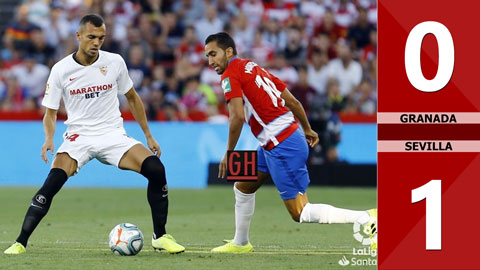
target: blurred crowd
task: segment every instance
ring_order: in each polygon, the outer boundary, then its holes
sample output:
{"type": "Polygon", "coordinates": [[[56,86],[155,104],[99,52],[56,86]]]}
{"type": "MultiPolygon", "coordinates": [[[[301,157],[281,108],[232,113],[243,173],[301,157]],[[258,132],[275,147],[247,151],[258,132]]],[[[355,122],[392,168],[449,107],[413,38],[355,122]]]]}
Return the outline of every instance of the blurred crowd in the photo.
{"type": "MultiPolygon", "coordinates": [[[[219,77],[208,65],[203,50],[204,41],[208,35],[224,30],[234,37],[240,57],[251,59],[287,83],[288,88],[302,103],[315,130],[319,131],[323,144],[318,150],[318,163],[337,160],[335,146],[340,140],[340,113],[372,114],[376,112],[377,75],[376,66],[377,8],[375,0],[176,0],[26,0],[17,7],[15,17],[1,34],[0,57],[0,111],[23,111],[42,110],[40,105],[49,71],[55,62],[76,50],[77,46],[75,35],[80,18],[87,13],[97,13],[104,17],[108,35],[101,49],[120,54],[124,57],[135,88],[142,98],[150,120],[228,122],[227,112],[219,77]]],[[[127,103],[121,98],[121,110],[127,110],[127,103]]]]}

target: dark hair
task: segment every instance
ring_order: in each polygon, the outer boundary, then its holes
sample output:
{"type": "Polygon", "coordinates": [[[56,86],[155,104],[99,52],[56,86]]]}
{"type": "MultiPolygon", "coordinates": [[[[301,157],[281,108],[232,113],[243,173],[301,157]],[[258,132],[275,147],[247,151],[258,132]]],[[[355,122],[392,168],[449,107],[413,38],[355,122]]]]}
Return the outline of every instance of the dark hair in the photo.
{"type": "Polygon", "coordinates": [[[79,27],[83,27],[84,26],[88,23],[90,23],[96,27],[99,27],[103,25],[104,24],[104,20],[100,15],[94,14],[89,14],[87,15],[86,15],[80,20],[79,27]]]}
{"type": "Polygon", "coordinates": [[[237,52],[234,40],[232,38],[228,33],[224,32],[220,32],[215,34],[209,35],[205,41],[205,45],[211,42],[217,42],[217,44],[221,49],[225,50],[230,47],[233,49],[233,54],[237,56],[237,52]]]}

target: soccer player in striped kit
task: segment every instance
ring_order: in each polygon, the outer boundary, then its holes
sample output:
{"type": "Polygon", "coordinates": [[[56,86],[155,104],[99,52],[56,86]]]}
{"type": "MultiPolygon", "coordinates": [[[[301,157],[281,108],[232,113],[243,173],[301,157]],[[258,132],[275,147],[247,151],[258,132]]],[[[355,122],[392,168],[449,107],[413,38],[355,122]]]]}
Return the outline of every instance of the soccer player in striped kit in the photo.
{"type": "MultiPolygon", "coordinates": [[[[260,145],[257,150],[258,154],[258,182],[235,182],[234,189],[236,202],[235,207],[235,217],[236,229],[234,239],[221,246],[214,248],[211,252],[220,253],[245,253],[253,251],[253,247],[249,241],[248,233],[255,206],[255,191],[271,177],[293,220],[303,223],[353,223],[361,218],[373,218],[374,222],[369,224],[372,229],[372,239],[376,230],[376,209],[365,211],[358,211],[338,208],[325,204],[315,204],[309,203],[306,192],[307,187],[310,181],[306,165],[309,150],[307,146],[314,147],[319,141],[317,133],[312,130],[301,103],[291,94],[282,81],[252,61],[238,58],[234,41],[227,33],[221,32],[209,36],[206,40],[205,52],[209,63],[221,77],[221,83],[229,110],[229,131],[227,151],[234,150],[241,132],[244,122],[248,123],[254,136],[258,139],[260,145]],[[295,116],[300,123],[300,128],[295,116]]],[[[225,177],[227,168],[226,153],[219,165],[219,178],[225,177]]]]}

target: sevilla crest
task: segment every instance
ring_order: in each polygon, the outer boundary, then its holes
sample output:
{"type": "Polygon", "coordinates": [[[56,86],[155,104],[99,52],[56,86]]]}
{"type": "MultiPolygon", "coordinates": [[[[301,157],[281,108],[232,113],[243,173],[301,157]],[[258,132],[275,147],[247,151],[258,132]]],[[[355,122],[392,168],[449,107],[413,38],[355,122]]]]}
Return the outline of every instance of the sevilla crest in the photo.
{"type": "Polygon", "coordinates": [[[105,76],[107,75],[107,66],[103,66],[99,68],[100,72],[105,76]]]}

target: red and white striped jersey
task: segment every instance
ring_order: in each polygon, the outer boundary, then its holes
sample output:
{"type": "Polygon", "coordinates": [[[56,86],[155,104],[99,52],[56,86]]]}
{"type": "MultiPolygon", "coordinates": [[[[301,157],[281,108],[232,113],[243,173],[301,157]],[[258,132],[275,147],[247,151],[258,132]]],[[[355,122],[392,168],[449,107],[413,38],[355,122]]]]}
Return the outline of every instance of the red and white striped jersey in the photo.
{"type": "Polygon", "coordinates": [[[221,78],[221,85],[225,95],[227,102],[234,97],[243,97],[244,105],[245,118],[250,127],[253,134],[265,149],[270,150],[288,137],[298,128],[298,124],[295,119],[292,112],[285,106],[285,101],[280,97],[281,93],[286,89],[285,83],[252,61],[235,57],[229,64],[221,78]]]}

